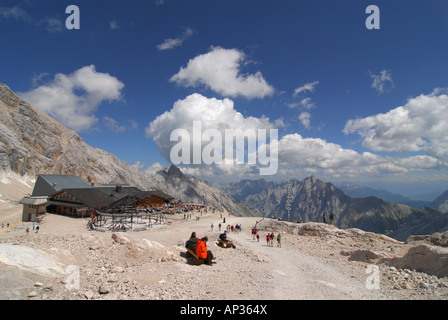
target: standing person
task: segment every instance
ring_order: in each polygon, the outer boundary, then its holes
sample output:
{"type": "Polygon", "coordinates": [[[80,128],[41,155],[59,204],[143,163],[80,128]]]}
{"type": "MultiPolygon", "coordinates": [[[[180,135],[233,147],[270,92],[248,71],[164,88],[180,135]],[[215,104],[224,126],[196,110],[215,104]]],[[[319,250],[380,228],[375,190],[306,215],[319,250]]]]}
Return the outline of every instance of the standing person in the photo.
{"type": "Polygon", "coordinates": [[[220,222],[218,226],[219,230],[220,232],[221,230],[221,224],[220,222]]]}
{"type": "Polygon", "coordinates": [[[326,214],[324,211],[323,216],[323,223],[326,223],[326,214]]]}
{"type": "Polygon", "coordinates": [[[281,233],[279,233],[277,237],[277,247],[280,247],[281,249],[281,233]]]}
{"type": "Polygon", "coordinates": [[[333,224],[334,217],[332,213],[330,215],[330,225],[334,225],[333,224]]]}
{"type": "Polygon", "coordinates": [[[270,244],[270,236],[269,232],[266,236],[267,245],[269,248],[270,244]]]}
{"type": "Polygon", "coordinates": [[[206,241],[207,242],[209,237],[205,236],[200,240],[198,242],[196,248],[196,253],[198,257],[199,258],[205,260],[205,261],[207,265],[212,265],[212,263],[213,255],[211,251],[207,249],[206,241]]]}
{"type": "Polygon", "coordinates": [[[256,235],[257,241],[258,242],[259,242],[260,236],[258,231],[256,235]]]}
{"type": "Polygon", "coordinates": [[[213,231],[214,226],[212,222],[211,227],[211,231],[213,231]]]}

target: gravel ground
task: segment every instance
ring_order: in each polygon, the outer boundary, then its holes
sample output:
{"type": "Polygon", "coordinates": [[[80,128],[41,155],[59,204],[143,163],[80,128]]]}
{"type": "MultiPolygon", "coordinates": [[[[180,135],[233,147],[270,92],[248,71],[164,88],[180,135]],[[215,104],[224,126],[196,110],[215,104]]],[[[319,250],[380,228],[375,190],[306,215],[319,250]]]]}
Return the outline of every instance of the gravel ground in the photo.
{"type": "Polygon", "coordinates": [[[446,300],[448,296],[448,280],[412,270],[403,270],[362,260],[352,261],[353,252],[362,249],[398,256],[404,254],[410,246],[381,236],[360,232],[349,232],[321,224],[309,225],[312,231],[302,235],[290,233],[291,224],[250,217],[235,217],[225,213],[208,213],[196,221],[195,216],[200,214],[195,212],[192,219],[184,220],[182,215],[171,216],[168,225],[154,227],[146,231],[117,233],[90,231],[86,228],[87,220],[47,214],[38,233],[32,231],[27,234],[24,228],[0,234],[0,245],[4,246],[0,253],[0,275],[1,299],[66,300],[102,299],[113,300],[266,300],[407,300],[446,300]],[[208,247],[216,257],[215,264],[194,266],[185,256],[184,244],[194,230],[200,237],[205,235],[209,237],[208,247]],[[216,241],[220,232],[217,227],[220,222],[222,226],[242,224],[242,232],[229,234],[237,248],[224,249],[218,246],[216,241]],[[29,268],[32,254],[28,261],[23,255],[23,247],[34,249],[37,256],[42,257],[42,266],[29,268]],[[265,236],[268,232],[283,233],[281,247],[274,241],[273,246],[267,246],[265,236]],[[260,241],[254,240],[250,230],[258,222],[260,241]],[[6,252],[16,248],[16,259],[6,252]],[[227,223],[221,222],[224,216],[227,223]]]}

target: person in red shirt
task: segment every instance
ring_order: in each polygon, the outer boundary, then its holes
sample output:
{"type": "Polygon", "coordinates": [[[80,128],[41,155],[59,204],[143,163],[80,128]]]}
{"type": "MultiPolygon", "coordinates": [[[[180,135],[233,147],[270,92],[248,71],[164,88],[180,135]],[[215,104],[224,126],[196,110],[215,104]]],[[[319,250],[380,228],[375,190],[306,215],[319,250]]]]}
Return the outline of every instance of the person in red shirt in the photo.
{"type": "Polygon", "coordinates": [[[212,259],[214,259],[212,252],[209,250],[207,250],[207,246],[206,243],[208,240],[207,236],[205,236],[197,242],[196,249],[196,255],[199,257],[197,258],[204,259],[207,265],[212,265],[212,259]]]}

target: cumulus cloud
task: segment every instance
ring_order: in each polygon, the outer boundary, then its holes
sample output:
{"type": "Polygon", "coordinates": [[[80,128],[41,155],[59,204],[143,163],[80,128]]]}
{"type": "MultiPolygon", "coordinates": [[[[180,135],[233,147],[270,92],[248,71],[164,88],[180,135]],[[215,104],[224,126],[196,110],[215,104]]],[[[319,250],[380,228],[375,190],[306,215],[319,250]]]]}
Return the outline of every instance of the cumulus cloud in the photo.
{"type": "MultiPolygon", "coordinates": [[[[236,175],[236,172],[245,172],[256,169],[261,162],[260,158],[256,158],[255,150],[249,148],[247,141],[241,149],[238,139],[233,138],[228,139],[226,133],[240,133],[246,138],[253,139],[257,144],[258,156],[263,155],[269,156],[270,149],[264,146],[272,143],[272,137],[269,129],[276,129],[276,125],[281,124],[282,121],[272,121],[265,117],[245,117],[234,108],[234,102],[227,98],[223,99],[209,98],[197,93],[175,102],[172,109],[162,114],[150,123],[146,129],[146,136],[152,138],[161,154],[170,162],[177,164],[173,157],[172,153],[176,146],[185,142],[186,146],[182,151],[182,157],[187,154],[181,164],[189,164],[190,170],[201,170],[204,174],[213,168],[218,172],[224,174],[232,170],[236,175]],[[265,130],[264,140],[260,139],[261,128],[265,130]],[[230,149],[226,143],[231,144],[230,149]],[[199,137],[194,133],[199,132],[199,137]],[[252,162],[248,159],[256,159],[252,162]]],[[[173,155],[177,160],[178,151],[173,155]]]]}
{"type": "Polygon", "coordinates": [[[242,96],[249,98],[261,98],[274,94],[274,88],[267,83],[260,71],[253,74],[240,74],[240,65],[246,61],[246,57],[244,53],[236,49],[226,49],[219,47],[212,47],[208,53],[202,54],[190,60],[186,67],[181,67],[178,73],[171,77],[170,81],[186,87],[195,87],[199,85],[203,85],[220,94],[231,97],[242,96]]]}
{"type": "MultiPolygon", "coordinates": [[[[401,175],[413,172],[424,172],[446,170],[448,166],[447,161],[434,155],[414,155],[406,157],[390,156],[384,156],[369,152],[359,152],[319,138],[306,138],[297,133],[283,135],[277,140],[278,146],[278,157],[279,175],[286,166],[302,172],[311,172],[339,177],[380,176],[385,175],[401,175]]],[[[196,93],[181,100],[176,101],[171,109],[160,115],[147,126],[146,135],[154,140],[159,151],[169,161],[173,146],[183,139],[171,141],[170,136],[173,131],[180,128],[184,130],[189,139],[190,163],[193,163],[193,148],[205,152],[203,147],[213,140],[198,139],[201,145],[197,145],[197,141],[193,141],[193,121],[200,121],[202,133],[209,129],[215,129],[222,132],[226,129],[275,129],[282,121],[273,121],[264,117],[259,118],[244,116],[236,110],[233,101],[227,98],[223,99],[208,98],[200,94],[196,93]]],[[[246,162],[242,164],[211,164],[190,165],[182,170],[187,174],[191,174],[213,180],[224,181],[237,180],[245,178],[259,178],[259,172],[256,166],[250,164],[246,162]]],[[[359,130],[363,129],[364,121],[356,124],[348,125],[346,130],[359,130]]],[[[270,147],[270,143],[266,141],[258,151],[262,152],[270,147]]],[[[441,122],[448,117],[442,115],[439,110],[437,120],[441,122]]],[[[447,150],[441,142],[438,150],[447,150]]],[[[406,131],[397,136],[405,136],[410,132],[406,131]]],[[[245,157],[249,157],[249,151],[246,151],[245,157]]],[[[401,129],[405,130],[406,126],[401,125],[401,129]]],[[[367,133],[371,127],[365,127],[367,133]]],[[[302,120],[307,121],[305,115],[302,120]]],[[[427,98],[437,98],[433,96],[427,98]]]]}
{"type": "Polygon", "coordinates": [[[97,72],[94,65],[90,65],[77,70],[71,74],[67,75],[60,73],[55,75],[54,79],[47,84],[38,87],[30,91],[21,93],[22,98],[73,130],[78,131],[86,130],[92,127],[98,120],[94,113],[99,105],[104,101],[112,101],[121,99],[121,90],[125,85],[116,78],[106,73],[97,72]]]}
{"type": "Polygon", "coordinates": [[[175,38],[173,38],[165,39],[163,43],[157,45],[157,49],[161,51],[173,49],[173,48],[181,46],[183,43],[185,41],[193,35],[194,33],[193,29],[189,28],[187,28],[179,37],[175,38]]]}
{"type": "Polygon", "coordinates": [[[393,80],[392,79],[391,72],[388,70],[383,69],[380,73],[379,75],[370,74],[370,75],[373,80],[372,84],[372,88],[376,90],[381,94],[385,92],[386,91],[390,91],[394,86],[393,80]]]}
{"type": "Polygon", "coordinates": [[[303,138],[300,134],[294,133],[296,134],[289,134],[282,137],[279,142],[279,158],[284,164],[288,164],[292,166],[324,168],[336,168],[346,166],[360,165],[374,162],[379,160],[376,156],[370,153],[362,154],[350,149],[345,149],[339,145],[331,143],[319,138],[303,138]]]}
{"type": "Polygon", "coordinates": [[[398,175],[413,172],[422,172],[446,170],[448,167],[448,162],[426,155],[421,155],[406,157],[382,156],[369,152],[360,153],[351,149],[346,149],[337,144],[331,143],[319,138],[304,138],[298,134],[287,134],[279,140],[279,160],[281,165],[308,170],[313,169],[315,173],[320,172],[336,177],[382,176],[386,174],[394,174],[398,175]]]}
{"type": "Polygon", "coordinates": [[[424,151],[426,154],[442,160],[448,159],[448,95],[444,94],[433,93],[429,95],[423,94],[417,97],[409,99],[405,105],[393,109],[386,113],[382,113],[358,119],[348,121],[343,131],[346,134],[356,133],[363,138],[362,146],[375,151],[400,152],[415,152],[424,151]]]}

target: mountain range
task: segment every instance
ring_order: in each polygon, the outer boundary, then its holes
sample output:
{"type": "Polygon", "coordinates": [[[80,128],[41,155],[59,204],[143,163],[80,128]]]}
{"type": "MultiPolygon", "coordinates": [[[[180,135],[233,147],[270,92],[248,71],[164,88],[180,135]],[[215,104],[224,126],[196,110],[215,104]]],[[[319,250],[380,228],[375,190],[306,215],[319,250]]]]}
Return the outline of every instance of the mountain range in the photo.
{"type": "Polygon", "coordinates": [[[213,185],[202,179],[184,175],[180,169],[173,165],[154,174],[145,173],[103,150],[89,146],[76,132],[72,131],[20,98],[6,85],[0,83],[0,170],[6,173],[11,172],[34,177],[40,174],[71,174],[79,176],[88,182],[99,184],[125,183],[138,187],[143,190],[157,189],[185,201],[200,203],[203,198],[205,203],[239,216],[257,215],[287,220],[314,221],[322,221],[322,212],[335,215],[334,223],[340,228],[356,227],[364,230],[386,234],[399,239],[404,239],[411,234],[431,233],[448,229],[448,215],[442,214],[448,206],[448,191],[433,201],[439,210],[428,207],[416,208],[402,204],[392,203],[372,196],[361,198],[351,197],[331,183],[322,181],[313,175],[303,180],[291,179],[290,184],[269,182],[262,180],[246,180],[220,187],[213,185]],[[288,193],[290,210],[288,214],[287,206],[288,193]]]}
{"type": "MultiPolygon", "coordinates": [[[[406,205],[389,202],[373,196],[358,198],[350,197],[332,183],[325,182],[312,175],[302,180],[292,179],[288,182],[280,183],[268,182],[263,179],[257,180],[244,180],[224,186],[224,190],[229,193],[238,201],[259,215],[286,220],[308,222],[313,221],[322,223],[325,211],[327,224],[331,213],[334,217],[334,224],[340,228],[357,228],[373,232],[385,234],[400,240],[405,240],[410,234],[430,234],[448,229],[448,215],[442,213],[437,209],[425,207],[419,209],[406,205]],[[288,201],[290,209],[288,213],[288,201]]],[[[445,199],[441,196],[439,201],[445,203],[445,199]]]]}

